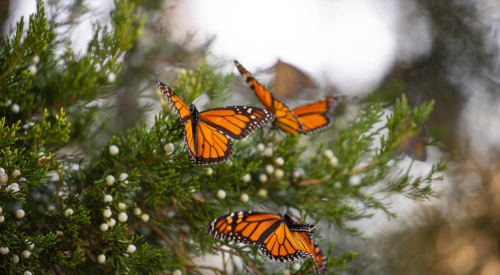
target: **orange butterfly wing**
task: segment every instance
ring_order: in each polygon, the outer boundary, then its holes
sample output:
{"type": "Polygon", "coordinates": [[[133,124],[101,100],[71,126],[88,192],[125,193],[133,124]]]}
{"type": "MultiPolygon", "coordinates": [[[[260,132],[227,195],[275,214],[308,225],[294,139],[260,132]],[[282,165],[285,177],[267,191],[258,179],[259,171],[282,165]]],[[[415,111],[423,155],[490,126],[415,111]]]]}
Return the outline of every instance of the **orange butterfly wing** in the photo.
{"type": "Polygon", "coordinates": [[[315,244],[314,240],[311,237],[311,245],[314,249],[313,250],[313,256],[314,264],[319,275],[320,274],[321,275],[325,273],[326,271],[326,262],[323,254],[319,246],[315,244]]]}
{"type": "Polygon", "coordinates": [[[199,165],[215,164],[225,161],[231,157],[234,151],[234,147],[232,143],[226,135],[238,140],[247,136],[257,128],[270,122],[274,119],[274,115],[265,110],[259,108],[244,106],[230,106],[226,107],[212,109],[199,113],[199,119],[196,124],[192,137],[192,143],[186,125],[186,142],[188,145],[193,144],[193,151],[190,152],[190,160],[192,164],[199,165]]]}
{"type": "Polygon", "coordinates": [[[302,237],[302,234],[308,234],[303,232],[291,232],[286,223],[281,223],[277,229],[272,232],[260,246],[260,249],[262,253],[271,259],[277,261],[289,261],[301,258],[307,258],[312,257],[312,255],[308,241],[302,237]]]}
{"type": "Polygon", "coordinates": [[[311,134],[315,132],[326,128],[330,126],[332,122],[332,118],[331,117],[333,110],[343,96],[335,96],[324,98],[318,101],[303,105],[300,106],[292,110],[299,119],[303,125],[302,133],[306,134],[311,134]]]}
{"type": "Polygon", "coordinates": [[[265,107],[275,115],[274,125],[280,129],[292,135],[299,134],[302,130],[302,125],[297,116],[291,111],[289,107],[279,100],[274,98],[271,93],[252,76],[239,62],[235,60],[234,62],[238,70],[242,76],[244,76],[247,82],[254,91],[261,101],[265,107]]]}
{"type": "Polygon", "coordinates": [[[262,243],[268,236],[268,231],[276,229],[281,223],[282,217],[277,215],[259,212],[247,211],[249,212],[239,212],[231,213],[216,219],[207,226],[207,231],[212,237],[223,240],[227,239],[228,240],[242,242],[242,243],[258,245],[262,243]]]}
{"type": "Polygon", "coordinates": [[[186,142],[188,145],[188,149],[192,145],[193,150],[189,150],[189,159],[192,165],[204,165],[220,163],[225,161],[231,157],[234,151],[234,147],[231,141],[220,131],[202,121],[198,121],[194,130],[194,135],[187,132],[193,133],[193,129],[187,129],[187,125],[191,124],[191,120],[186,126],[186,142]]]}
{"type": "Polygon", "coordinates": [[[184,139],[186,144],[188,148],[189,156],[190,159],[195,156],[196,148],[196,144],[193,136],[192,121],[190,120],[189,119],[185,125],[184,124],[185,132],[184,139]]]}
{"type": "Polygon", "coordinates": [[[185,103],[166,85],[164,83],[157,81],[157,86],[159,89],[172,105],[181,119],[181,123],[186,124],[186,122],[190,119],[191,113],[191,112],[185,103]]]}
{"type": "Polygon", "coordinates": [[[308,244],[308,250],[312,255],[313,262],[318,274],[323,275],[326,271],[326,262],[319,246],[315,244],[315,241],[307,233],[303,232],[293,232],[299,234],[302,240],[303,238],[308,244]]]}
{"type": "Polygon", "coordinates": [[[227,107],[211,109],[200,113],[200,119],[211,126],[217,129],[221,132],[237,140],[241,139],[249,135],[252,131],[274,120],[274,115],[266,110],[259,108],[244,106],[229,106],[227,107]]]}

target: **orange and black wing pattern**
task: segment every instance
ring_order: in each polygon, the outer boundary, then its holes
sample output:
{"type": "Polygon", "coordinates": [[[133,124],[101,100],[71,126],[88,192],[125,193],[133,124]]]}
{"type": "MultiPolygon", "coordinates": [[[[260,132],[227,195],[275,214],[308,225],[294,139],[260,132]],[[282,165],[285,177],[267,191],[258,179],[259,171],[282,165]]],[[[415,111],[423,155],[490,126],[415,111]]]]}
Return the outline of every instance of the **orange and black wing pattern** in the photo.
{"type": "Polygon", "coordinates": [[[194,132],[192,128],[190,120],[185,126],[185,140],[189,150],[189,159],[191,164],[198,165],[204,165],[215,164],[223,162],[230,158],[234,151],[234,147],[232,143],[224,133],[202,121],[197,122],[194,132]]]}
{"type": "Polygon", "coordinates": [[[164,83],[157,81],[156,84],[159,89],[172,105],[181,119],[181,123],[184,124],[190,119],[191,113],[191,112],[185,103],[166,85],[164,83]]]}
{"type": "Polygon", "coordinates": [[[311,257],[313,260],[314,265],[317,271],[320,275],[324,274],[326,271],[326,262],[324,257],[319,246],[315,243],[314,239],[310,237],[310,235],[305,232],[292,232],[299,235],[301,239],[305,240],[308,244],[308,250],[312,255],[311,257]]]}
{"type": "Polygon", "coordinates": [[[314,264],[319,275],[320,274],[321,275],[325,273],[326,271],[326,262],[323,253],[322,253],[320,248],[311,237],[310,240],[310,246],[312,247],[314,264]]]}
{"type": "Polygon", "coordinates": [[[333,96],[322,99],[308,104],[302,105],[292,110],[294,114],[298,116],[299,119],[303,126],[302,133],[306,134],[311,134],[328,127],[332,124],[332,113],[335,107],[339,101],[344,95],[338,96],[333,96]]]}
{"type": "Polygon", "coordinates": [[[199,119],[194,130],[194,134],[191,140],[188,127],[186,123],[186,142],[190,149],[190,163],[197,165],[204,165],[220,163],[225,161],[231,157],[234,151],[234,146],[227,136],[238,140],[247,136],[257,128],[270,122],[274,119],[274,115],[266,110],[259,108],[244,106],[230,106],[226,107],[212,109],[199,113],[199,119]]]}
{"type": "Polygon", "coordinates": [[[259,108],[244,106],[229,106],[227,107],[211,109],[200,113],[200,120],[217,129],[224,134],[229,136],[234,139],[239,140],[247,136],[256,129],[273,121],[274,119],[274,115],[266,110],[259,108]]]}
{"type": "MultiPolygon", "coordinates": [[[[207,226],[207,231],[212,237],[223,240],[237,241],[247,244],[259,245],[261,252],[272,260],[281,261],[288,261],[300,258],[307,258],[313,256],[310,246],[309,240],[304,239],[301,235],[303,233],[307,235],[304,231],[291,231],[288,227],[288,221],[292,219],[287,215],[278,214],[278,215],[266,213],[249,211],[233,213],[217,218],[207,226]]],[[[300,228],[313,227],[308,231],[315,230],[314,226],[303,224],[296,228],[300,228]]]]}
{"type": "Polygon", "coordinates": [[[282,223],[282,216],[259,212],[247,211],[249,212],[234,212],[218,218],[211,222],[207,227],[207,232],[213,237],[222,240],[236,241],[248,244],[260,245],[270,234],[273,231],[282,223]]]}
{"type": "Polygon", "coordinates": [[[282,102],[272,96],[272,94],[249,73],[239,62],[235,60],[234,62],[238,70],[242,76],[244,76],[246,81],[254,91],[261,101],[266,108],[275,115],[274,125],[278,128],[284,131],[293,135],[301,133],[302,129],[302,125],[297,116],[291,111],[289,107],[282,102]]]}
{"type": "Polygon", "coordinates": [[[301,258],[308,258],[312,257],[312,251],[310,250],[310,246],[307,239],[303,238],[303,236],[308,234],[304,232],[291,232],[286,223],[282,223],[274,230],[273,230],[260,246],[261,252],[272,260],[284,262],[285,261],[289,261],[301,258]]]}

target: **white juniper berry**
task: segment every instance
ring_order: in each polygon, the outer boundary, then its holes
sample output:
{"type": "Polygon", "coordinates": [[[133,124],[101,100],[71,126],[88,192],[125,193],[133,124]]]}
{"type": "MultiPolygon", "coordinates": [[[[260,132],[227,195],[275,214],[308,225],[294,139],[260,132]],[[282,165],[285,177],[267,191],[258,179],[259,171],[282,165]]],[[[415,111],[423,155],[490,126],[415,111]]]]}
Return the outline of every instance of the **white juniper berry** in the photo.
{"type": "Polygon", "coordinates": [[[104,210],[103,212],[103,216],[106,218],[107,218],[111,217],[112,213],[112,211],[107,209],[108,210],[104,210]]]}
{"type": "Polygon", "coordinates": [[[113,197],[110,195],[105,195],[103,200],[105,201],[103,202],[112,202],[113,201],[113,197]]]}
{"type": "Polygon", "coordinates": [[[102,254],[97,257],[98,263],[102,263],[101,264],[105,262],[106,260],[106,256],[102,254]]]}
{"type": "Polygon", "coordinates": [[[112,218],[110,218],[110,219],[106,221],[106,224],[110,227],[112,227],[116,225],[116,220],[112,218]]]}
{"type": "Polygon", "coordinates": [[[19,169],[15,169],[12,173],[12,176],[15,178],[21,175],[21,173],[19,169]]]}
{"type": "Polygon", "coordinates": [[[119,148],[115,145],[111,145],[109,148],[109,153],[114,156],[115,155],[119,154],[119,148]]]}
{"type": "Polygon", "coordinates": [[[118,220],[123,223],[124,221],[125,223],[128,219],[128,215],[125,212],[121,212],[118,216],[118,220]]]}
{"type": "Polygon", "coordinates": [[[115,180],[115,177],[111,175],[108,175],[106,178],[106,184],[110,186],[114,184],[115,180]]]}
{"type": "Polygon", "coordinates": [[[107,77],[107,82],[110,84],[114,83],[116,79],[116,77],[115,73],[111,72],[110,72],[107,77]]]}
{"type": "Polygon", "coordinates": [[[265,170],[267,174],[272,174],[274,171],[274,167],[272,165],[268,164],[267,166],[266,164],[265,170]]]}
{"type": "Polygon", "coordinates": [[[226,192],[224,190],[220,189],[221,190],[218,190],[217,194],[217,198],[222,199],[224,199],[226,196],[226,192]]]}
{"type": "Polygon", "coordinates": [[[11,108],[11,110],[12,112],[17,114],[17,112],[18,114],[20,110],[20,106],[16,103],[14,103],[11,108]]]}
{"type": "Polygon", "coordinates": [[[334,157],[333,151],[329,149],[327,149],[323,152],[323,156],[328,159],[330,159],[334,157]]]}
{"type": "Polygon", "coordinates": [[[69,208],[64,211],[64,215],[67,217],[73,214],[74,212],[75,211],[71,208],[69,208]]]}
{"type": "Polygon", "coordinates": [[[277,157],[275,161],[276,165],[280,166],[284,164],[284,159],[281,157],[277,157]]]}
{"type": "Polygon", "coordinates": [[[284,173],[284,171],[283,170],[278,168],[278,170],[277,168],[274,174],[277,179],[281,179],[283,177],[284,173]]]}
{"type": "Polygon", "coordinates": [[[268,147],[264,149],[263,155],[266,157],[272,157],[273,153],[273,148],[269,147],[268,147]]]}
{"type": "Polygon", "coordinates": [[[104,232],[108,231],[109,227],[106,223],[102,223],[100,226],[100,230],[104,232]]]}
{"type": "Polygon", "coordinates": [[[9,248],[7,247],[0,247],[0,254],[5,255],[9,253],[9,248]]]}
{"type": "Polygon", "coordinates": [[[245,193],[243,193],[242,195],[241,193],[240,200],[240,201],[244,203],[248,202],[249,198],[249,195],[245,193]]]}
{"type": "Polygon", "coordinates": [[[17,210],[16,210],[15,214],[17,218],[21,219],[22,218],[25,216],[25,211],[21,209],[17,210]]]}
{"type": "Polygon", "coordinates": [[[261,143],[258,143],[256,147],[257,151],[261,152],[265,150],[265,145],[261,143]]]}
{"type": "Polygon", "coordinates": [[[134,210],[134,214],[137,216],[141,215],[142,214],[142,210],[138,207],[137,206],[134,210]]]}
{"type": "Polygon", "coordinates": [[[131,244],[127,247],[127,252],[130,253],[134,253],[136,250],[136,246],[131,244]]]}
{"type": "Polygon", "coordinates": [[[213,174],[213,169],[209,167],[208,169],[207,167],[207,171],[206,169],[205,174],[209,176],[213,174]]]}
{"type": "Polygon", "coordinates": [[[28,68],[28,70],[31,76],[35,76],[37,73],[37,67],[34,65],[30,65],[28,68]]]}
{"type": "Polygon", "coordinates": [[[31,256],[31,252],[27,250],[23,250],[21,254],[22,257],[25,258],[29,258],[31,256]]]}
{"type": "Polygon", "coordinates": [[[175,147],[174,146],[172,143],[169,143],[164,146],[164,151],[168,154],[172,153],[173,152],[175,147]]]}
{"type": "Polygon", "coordinates": [[[334,167],[336,167],[338,165],[338,161],[337,157],[333,156],[329,161],[329,164],[334,167]]]}
{"type": "Polygon", "coordinates": [[[249,182],[250,182],[251,178],[251,175],[247,173],[248,174],[246,174],[242,177],[242,181],[246,183],[249,182]]]}

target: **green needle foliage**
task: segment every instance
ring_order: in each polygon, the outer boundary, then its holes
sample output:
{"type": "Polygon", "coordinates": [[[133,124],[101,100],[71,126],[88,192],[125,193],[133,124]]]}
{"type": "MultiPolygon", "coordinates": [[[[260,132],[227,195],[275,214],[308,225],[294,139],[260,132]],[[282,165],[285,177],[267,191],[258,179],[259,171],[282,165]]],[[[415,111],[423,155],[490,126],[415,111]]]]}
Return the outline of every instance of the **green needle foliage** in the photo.
{"type": "MultiPolygon", "coordinates": [[[[164,109],[156,115],[153,124],[144,124],[112,137],[103,148],[90,147],[88,140],[101,129],[101,112],[88,103],[108,95],[116,85],[113,79],[125,65],[120,59],[133,45],[140,35],[143,22],[140,11],[132,1],[115,1],[115,9],[111,14],[113,28],[98,26],[85,54],[75,54],[68,46],[62,54],[56,54],[56,48],[62,46],[55,34],[56,25],[47,24],[43,4],[39,1],[37,13],[30,16],[28,29],[24,32],[23,19],[19,22],[14,37],[5,39],[0,48],[0,207],[0,271],[18,274],[28,271],[37,274],[170,274],[177,269],[188,275],[207,270],[224,275],[237,257],[244,263],[235,272],[256,274],[271,273],[282,274],[290,264],[280,264],[278,269],[253,246],[236,245],[212,239],[206,232],[205,226],[215,218],[232,211],[248,211],[286,212],[301,221],[326,224],[314,235],[327,258],[329,275],[347,268],[357,253],[350,251],[337,251],[334,246],[320,240],[339,230],[349,234],[360,233],[347,222],[371,217],[372,210],[381,210],[394,217],[384,198],[392,194],[401,194],[417,201],[437,195],[430,185],[446,167],[445,160],[434,165],[425,177],[412,177],[408,170],[394,176],[392,154],[404,138],[417,134],[432,110],[432,103],[409,109],[404,95],[395,105],[385,125],[379,128],[374,126],[383,120],[383,104],[371,103],[363,104],[357,117],[344,131],[327,130],[330,140],[313,144],[307,136],[290,137],[264,126],[242,141],[235,142],[235,154],[228,162],[207,167],[190,165],[180,122],[166,100],[158,92],[158,98],[164,109]],[[211,266],[197,258],[216,253],[223,256],[219,265],[211,266]],[[81,148],[89,157],[69,153],[75,148],[81,148]],[[383,131],[388,131],[388,135],[379,135],[383,131]]],[[[236,76],[217,73],[214,67],[204,63],[195,71],[183,70],[172,87],[187,104],[204,94],[208,100],[203,109],[223,106],[230,95],[236,76]]],[[[306,260],[292,274],[310,274],[315,272],[311,260],[306,260]]]]}

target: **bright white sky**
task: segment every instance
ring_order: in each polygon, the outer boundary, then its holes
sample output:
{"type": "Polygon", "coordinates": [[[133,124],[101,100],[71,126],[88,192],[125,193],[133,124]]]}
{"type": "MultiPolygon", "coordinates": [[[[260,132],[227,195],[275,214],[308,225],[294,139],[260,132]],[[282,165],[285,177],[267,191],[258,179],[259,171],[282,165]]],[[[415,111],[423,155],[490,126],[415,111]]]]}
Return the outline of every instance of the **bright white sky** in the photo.
{"type": "MultiPolygon", "coordinates": [[[[214,54],[228,59],[237,59],[251,71],[269,67],[275,63],[278,58],[295,65],[311,74],[321,83],[329,82],[333,84],[342,92],[348,94],[364,94],[374,88],[390,69],[396,57],[396,34],[394,26],[398,15],[397,2],[381,0],[311,0],[307,1],[293,0],[255,0],[251,2],[228,0],[178,0],[177,3],[166,0],[165,5],[173,8],[168,14],[173,37],[180,41],[184,40],[188,32],[197,32],[196,38],[201,42],[215,34],[216,39],[212,49],[214,54]]],[[[91,18],[72,32],[73,46],[86,45],[91,36],[90,22],[104,18],[91,18]]],[[[13,0],[13,19],[35,12],[35,0],[13,0]]],[[[107,14],[113,1],[88,1],[95,14],[107,14]]]]}
{"type": "Polygon", "coordinates": [[[393,26],[398,12],[393,1],[365,0],[338,0],[334,1],[318,0],[301,1],[297,0],[280,0],[268,1],[264,0],[246,1],[218,0],[209,1],[199,0],[182,0],[176,5],[171,19],[174,39],[183,40],[188,31],[196,31],[198,40],[203,41],[213,35],[217,36],[212,51],[216,55],[238,60],[251,71],[273,65],[278,58],[295,65],[312,74],[321,81],[328,81],[334,84],[344,93],[364,93],[378,83],[387,72],[395,60],[396,44],[396,36],[393,26]]]}

